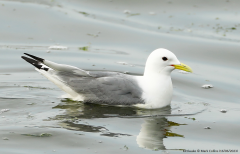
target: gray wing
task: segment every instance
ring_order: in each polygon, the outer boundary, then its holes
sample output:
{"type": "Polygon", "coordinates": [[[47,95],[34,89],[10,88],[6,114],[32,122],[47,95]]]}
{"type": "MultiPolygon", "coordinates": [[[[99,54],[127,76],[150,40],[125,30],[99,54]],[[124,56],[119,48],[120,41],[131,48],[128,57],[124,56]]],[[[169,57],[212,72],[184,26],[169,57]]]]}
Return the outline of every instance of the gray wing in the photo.
{"type": "Polygon", "coordinates": [[[63,83],[74,91],[85,97],[84,98],[84,102],[95,103],[100,104],[123,105],[129,105],[143,103],[145,102],[141,98],[142,94],[142,90],[133,76],[125,74],[114,72],[89,71],[86,71],[72,66],[60,64],[55,63],[32,55],[25,53],[27,55],[31,57],[31,58],[26,57],[22,56],[22,58],[28,62],[33,65],[38,69],[42,71],[45,71],[51,76],[63,83]]]}
{"type": "Polygon", "coordinates": [[[90,75],[88,76],[81,76],[70,73],[60,72],[56,72],[56,76],[58,76],[67,85],[76,92],[84,96],[84,102],[95,103],[100,104],[123,105],[129,105],[143,103],[143,100],[141,99],[142,93],[142,91],[135,79],[132,76],[120,73],[112,72],[107,72],[91,71],[87,73],[90,75]]]}

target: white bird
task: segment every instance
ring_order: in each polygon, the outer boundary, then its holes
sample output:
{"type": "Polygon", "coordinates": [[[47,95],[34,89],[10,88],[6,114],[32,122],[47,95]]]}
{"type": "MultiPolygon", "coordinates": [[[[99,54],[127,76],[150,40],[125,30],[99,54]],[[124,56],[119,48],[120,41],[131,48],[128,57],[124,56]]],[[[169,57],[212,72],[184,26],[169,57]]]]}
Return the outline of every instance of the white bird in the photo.
{"type": "Polygon", "coordinates": [[[37,71],[38,71],[66,92],[71,95],[73,99],[81,101],[85,103],[92,103],[114,105],[132,105],[144,108],[159,108],[170,105],[173,91],[171,77],[171,73],[175,68],[189,72],[193,72],[190,67],[182,63],[180,63],[176,56],[170,51],[166,49],[161,48],[153,51],[149,56],[146,63],[144,74],[143,76],[135,76],[116,72],[90,71],[86,71],[76,67],[67,65],[59,64],[34,56],[26,53],[30,58],[22,56],[23,59],[35,66],[37,71]]]}

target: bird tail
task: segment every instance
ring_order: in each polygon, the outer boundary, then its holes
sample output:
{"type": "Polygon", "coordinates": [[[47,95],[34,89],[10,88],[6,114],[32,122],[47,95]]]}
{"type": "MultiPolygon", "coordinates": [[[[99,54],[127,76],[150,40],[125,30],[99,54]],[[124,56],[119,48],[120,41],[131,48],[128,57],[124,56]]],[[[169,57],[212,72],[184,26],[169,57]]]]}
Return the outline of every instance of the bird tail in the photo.
{"type": "Polygon", "coordinates": [[[30,54],[24,53],[26,55],[30,57],[28,57],[22,56],[23,59],[29,63],[36,67],[36,71],[37,71],[43,75],[48,79],[55,84],[61,89],[71,95],[72,97],[77,99],[78,100],[83,100],[83,97],[78,94],[68,86],[67,81],[67,79],[62,75],[60,74],[68,74],[74,76],[80,77],[85,76],[89,76],[88,72],[84,70],[82,70],[76,67],[62,64],[58,64],[41,58],[34,56],[30,54]]]}

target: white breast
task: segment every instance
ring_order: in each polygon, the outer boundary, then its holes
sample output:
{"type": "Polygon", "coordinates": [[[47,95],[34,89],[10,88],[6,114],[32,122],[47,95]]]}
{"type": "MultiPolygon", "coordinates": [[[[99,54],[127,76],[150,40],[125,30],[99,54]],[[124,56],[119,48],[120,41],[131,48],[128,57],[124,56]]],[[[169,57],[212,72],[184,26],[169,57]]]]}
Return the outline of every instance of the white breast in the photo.
{"type": "Polygon", "coordinates": [[[142,108],[160,108],[169,105],[171,102],[173,89],[172,91],[172,83],[171,78],[172,77],[163,75],[164,76],[157,76],[154,78],[149,79],[149,78],[142,76],[144,77],[140,77],[137,79],[140,86],[143,90],[142,98],[146,102],[145,104],[141,104],[135,105],[142,108]]]}

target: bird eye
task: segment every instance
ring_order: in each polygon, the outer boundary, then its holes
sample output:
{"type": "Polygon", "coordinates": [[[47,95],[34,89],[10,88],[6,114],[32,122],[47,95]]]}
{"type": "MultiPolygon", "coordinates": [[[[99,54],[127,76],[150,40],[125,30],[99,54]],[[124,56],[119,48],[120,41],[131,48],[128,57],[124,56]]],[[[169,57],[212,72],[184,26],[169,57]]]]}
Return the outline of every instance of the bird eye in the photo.
{"type": "Polygon", "coordinates": [[[162,57],[163,61],[167,61],[169,59],[166,57],[162,57]]]}

